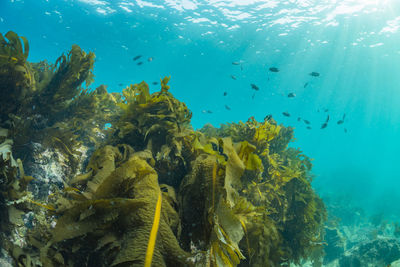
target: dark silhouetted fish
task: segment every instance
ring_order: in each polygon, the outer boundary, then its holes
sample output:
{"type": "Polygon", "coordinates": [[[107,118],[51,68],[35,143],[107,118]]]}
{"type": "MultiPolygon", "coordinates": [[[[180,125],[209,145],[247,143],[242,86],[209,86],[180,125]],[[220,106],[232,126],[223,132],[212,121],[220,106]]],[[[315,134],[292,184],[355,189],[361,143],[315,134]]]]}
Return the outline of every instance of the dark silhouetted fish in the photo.
{"type": "Polygon", "coordinates": [[[231,110],[231,108],[227,105],[225,105],[225,107],[227,110],[231,110]]]}
{"type": "Polygon", "coordinates": [[[118,86],[123,86],[123,84],[121,83],[119,83],[118,86]]]}
{"type": "Polygon", "coordinates": [[[310,130],[313,129],[309,126],[305,127],[310,130]]]}
{"type": "Polygon", "coordinates": [[[341,120],[340,120],[336,123],[339,125],[344,123],[345,115],[347,114],[344,114],[341,120]]]}
{"type": "Polygon", "coordinates": [[[288,96],[286,97],[293,98],[297,95],[294,93],[290,93],[287,95],[288,96]]]}
{"type": "Polygon", "coordinates": [[[214,113],[210,110],[202,110],[202,113],[206,114],[205,113],[211,114],[214,113]]]}
{"type": "Polygon", "coordinates": [[[154,85],[157,85],[159,83],[156,81],[151,83],[154,85]]]}
{"type": "Polygon", "coordinates": [[[290,117],[290,114],[287,112],[282,112],[283,115],[287,117],[290,117]]]}
{"type": "Polygon", "coordinates": [[[328,126],[329,118],[330,118],[328,114],[326,121],[322,124],[321,129],[323,129],[327,127],[328,126]]]}
{"type": "Polygon", "coordinates": [[[281,71],[276,67],[270,67],[269,70],[271,72],[276,72],[274,73],[281,71]]]}
{"type": "Polygon", "coordinates": [[[228,93],[225,91],[223,94],[223,96],[227,96],[228,93]]]}
{"type": "Polygon", "coordinates": [[[138,62],[137,65],[139,66],[143,64],[143,62],[138,62]]]}
{"type": "Polygon", "coordinates": [[[271,114],[267,114],[269,115],[265,116],[264,121],[268,121],[272,119],[272,115],[271,114]]]}
{"type": "Polygon", "coordinates": [[[232,62],[232,65],[240,65],[240,62],[232,62]]]}
{"type": "Polygon", "coordinates": [[[304,122],[309,125],[310,123],[310,121],[303,119],[304,122]]]}
{"type": "Polygon", "coordinates": [[[315,77],[319,77],[320,75],[320,73],[316,72],[313,72],[309,73],[309,75],[315,77]]]}
{"type": "Polygon", "coordinates": [[[232,75],[231,74],[231,78],[234,80],[237,80],[236,76],[232,75]]]}
{"type": "Polygon", "coordinates": [[[134,57],[133,60],[135,61],[141,58],[142,56],[143,55],[138,55],[134,57]]]}
{"type": "Polygon", "coordinates": [[[304,88],[306,88],[308,84],[308,82],[306,82],[303,87],[304,88]]]}
{"type": "Polygon", "coordinates": [[[257,90],[255,91],[259,91],[259,87],[258,86],[254,84],[250,84],[252,89],[257,90]]]}
{"type": "Polygon", "coordinates": [[[252,99],[256,98],[255,97],[255,91],[252,96],[252,99]]]}
{"type": "Polygon", "coordinates": [[[328,112],[330,110],[328,109],[324,109],[324,112],[328,112]]]}
{"type": "Polygon", "coordinates": [[[298,116],[297,121],[300,122],[301,120],[300,116],[299,118],[298,116]]]}
{"type": "Polygon", "coordinates": [[[331,116],[327,115],[326,123],[328,123],[330,118],[330,117],[331,116]]]}

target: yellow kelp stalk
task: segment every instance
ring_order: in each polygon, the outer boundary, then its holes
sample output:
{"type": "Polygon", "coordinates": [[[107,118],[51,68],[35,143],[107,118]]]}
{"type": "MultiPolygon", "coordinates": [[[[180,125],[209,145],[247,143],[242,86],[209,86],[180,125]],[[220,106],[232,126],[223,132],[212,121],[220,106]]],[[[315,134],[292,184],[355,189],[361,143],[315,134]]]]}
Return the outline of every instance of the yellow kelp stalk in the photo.
{"type": "Polygon", "coordinates": [[[162,198],[161,190],[159,190],[158,199],[157,201],[155,213],[152,228],[150,234],[148,245],[146,253],[145,263],[144,267],[151,267],[152,259],[154,251],[156,239],[158,231],[160,219],[161,210],[162,198]]]}

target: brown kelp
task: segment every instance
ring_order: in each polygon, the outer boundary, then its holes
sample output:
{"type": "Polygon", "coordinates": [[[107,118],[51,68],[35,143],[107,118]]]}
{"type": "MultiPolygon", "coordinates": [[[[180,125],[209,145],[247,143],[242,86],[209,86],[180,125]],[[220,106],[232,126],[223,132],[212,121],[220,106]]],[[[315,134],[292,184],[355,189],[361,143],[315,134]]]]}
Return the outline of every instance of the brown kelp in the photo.
{"type": "Polygon", "coordinates": [[[128,86],[120,93],[108,93],[105,85],[92,90],[87,87],[93,79],[94,54],[84,52],[75,44],[67,55],[62,55],[53,65],[46,62],[32,63],[27,61],[29,47],[26,39],[10,32],[0,38],[0,90],[8,98],[1,98],[0,131],[0,198],[1,212],[0,227],[5,234],[1,236],[0,243],[14,260],[15,266],[279,266],[284,263],[299,262],[303,259],[312,259],[317,266],[321,259],[325,208],[321,200],[311,187],[311,160],[299,150],[288,146],[293,139],[293,129],[276,123],[272,118],[260,123],[251,117],[247,122],[229,123],[217,128],[207,125],[199,131],[194,131],[190,124],[192,112],[170,93],[169,76],[160,80],[160,91],[150,93],[148,85],[144,82],[128,86]]]}

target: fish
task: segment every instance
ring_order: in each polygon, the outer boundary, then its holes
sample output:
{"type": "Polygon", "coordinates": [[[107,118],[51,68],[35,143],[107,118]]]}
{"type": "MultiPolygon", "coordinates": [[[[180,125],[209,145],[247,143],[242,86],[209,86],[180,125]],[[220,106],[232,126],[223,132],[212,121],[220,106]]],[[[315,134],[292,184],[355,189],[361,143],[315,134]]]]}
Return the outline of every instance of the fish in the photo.
{"type": "Polygon", "coordinates": [[[232,65],[240,65],[240,62],[232,62],[232,65]]]}
{"type": "Polygon", "coordinates": [[[290,114],[287,112],[282,112],[283,115],[287,117],[290,117],[290,114]]]}
{"type": "Polygon", "coordinates": [[[269,70],[271,72],[279,72],[280,70],[276,67],[270,67],[269,70]]]}
{"type": "Polygon", "coordinates": [[[347,133],[347,129],[345,128],[344,127],[344,132],[347,133]]]}
{"type": "Polygon", "coordinates": [[[255,97],[255,91],[252,96],[252,99],[256,98],[255,97]]]}
{"type": "Polygon", "coordinates": [[[339,125],[344,123],[344,121],[346,114],[343,114],[343,116],[341,120],[337,121],[338,126],[339,125]]]}
{"type": "Polygon", "coordinates": [[[289,98],[293,98],[297,95],[294,93],[290,93],[286,96],[289,98]]]}
{"type": "Polygon", "coordinates": [[[312,128],[313,127],[307,126],[306,129],[311,130],[312,128]]]}
{"type": "Polygon", "coordinates": [[[272,114],[267,114],[269,115],[265,116],[264,121],[268,121],[272,119],[272,114]]]}
{"type": "Polygon", "coordinates": [[[227,110],[231,110],[231,108],[227,105],[225,105],[225,107],[227,110]]]}
{"type": "Polygon", "coordinates": [[[118,86],[123,86],[123,84],[121,83],[119,83],[118,86]]]}
{"type": "Polygon", "coordinates": [[[320,73],[316,72],[313,72],[309,73],[309,75],[315,77],[319,77],[320,75],[320,73]]]}
{"type": "Polygon", "coordinates": [[[159,82],[155,81],[151,83],[154,85],[157,85],[158,83],[159,82]]]}
{"type": "Polygon", "coordinates": [[[300,122],[301,120],[300,116],[299,118],[298,116],[297,121],[300,122]]]}
{"type": "Polygon", "coordinates": [[[203,115],[204,114],[208,113],[209,114],[210,114],[214,113],[210,110],[202,110],[203,115]]]}
{"type": "Polygon", "coordinates": [[[243,65],[242,64],[240,65],[241,71],[243,71],[243,65]]]}
{"type": "Polygon", "coordinates": [[[325,122],[321,125],[321,129],[323,129],[327,127],[328,125],[329,120],[330,118],[328,114],[327,117],[327,118],[325,122]]]}
{"type": "Polygon", "coordinates": [[[223,94],[223,96],[227,96],[227,92],[225,91],[223,94]]]}
{"type": "Polygon", "coordinates": [[[236,76],[232,75],[231,74],[231,78],[234,80],[237,80],[236,76]]]}
{"type": "Polygon", "coordinates": [[[208,115],[209,114],[210,114],[214,113],[210,110],[207,110],[208,115]]]}
{"type": "Polygon", "coordinates": [[[303,119],[303,120],[308,126],[310,123],[310,121],[303,119]]]}
{"type": "Polygon", "coordinates": [[[141,58],[142,56],[143,55],[138,55],[134,57],[133,60],[135,61],[141,58]]]}
{"type": "Polygon", "coordinates": [[[328,112],[330,110],[328,109],[324,109],[324,112],[328,112]]]}
{"type": "Polygon", "coordinates": [[[154,58],[152,57],[150,57],[146,60],[149,62],[153,61],[154,58]]]}
{"type": "Polygon", "coordinates": [[[137,65],[139,66],[143,64],[143,62],[138,62],[137,65]]]}
{"type": "Polygon", "coordinates": [[[259,91],[259,87],[258,86],[254,84],[250,84],[252,89],[257,90],[255,91],[259,91]]]}
{"type": "Polygon", "coordinates": [[[304,88],[306,88],[308,84],[308,82],[306,82],[303,87],[304,88]]]}

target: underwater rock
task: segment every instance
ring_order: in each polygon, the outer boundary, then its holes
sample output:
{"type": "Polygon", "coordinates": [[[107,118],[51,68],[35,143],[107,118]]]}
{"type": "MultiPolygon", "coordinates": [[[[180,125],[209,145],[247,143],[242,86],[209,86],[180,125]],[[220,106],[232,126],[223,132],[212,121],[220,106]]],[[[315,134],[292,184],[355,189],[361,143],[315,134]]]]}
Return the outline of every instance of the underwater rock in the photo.
{"type": "Polygon", "coordinates": [[[3,267],[12,267],[13,260],[4,249],[0,247],[0,266],[3,267]]]}
{"type": "Polygon", "coordinates": [[[345,249],[345,245],[343,237],[339,230],[336,228],[325,227],[325,240],[327,244],[324,248],[325,255],[324,258],[324,264],[327,264],[334,260],[338,259],[343,254],[345,249]]]}
{"type": "Polygon", "coordinates": [[[362,243],[345,252],[343,256],[339,260],[339,265],[342,267],[353,267],[376,266],[387,266],[392,262],[396,260],[400,259],[400,241],[394,238],[381,237],[369,242],[362,243]]]}

